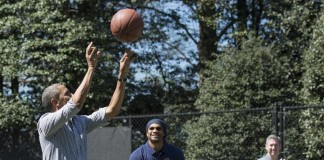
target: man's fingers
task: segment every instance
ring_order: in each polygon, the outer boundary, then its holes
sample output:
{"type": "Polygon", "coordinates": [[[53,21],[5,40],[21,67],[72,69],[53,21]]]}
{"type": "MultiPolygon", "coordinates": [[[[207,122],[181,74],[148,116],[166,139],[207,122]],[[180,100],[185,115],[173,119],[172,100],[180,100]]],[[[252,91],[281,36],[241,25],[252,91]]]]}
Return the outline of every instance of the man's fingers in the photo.
{"type": "Polygon", "coordinates": [[[98,52],[96,47],[91,47],[90,58],[91,59],[98,57],[97,56],[97,52],[98,52]]]}
{"type": "Polygon", "coordinates": [[[127,58],[127,54],[126,53],[124,54],[123,55],[120,61],[121,62],[125,62],[126,58],[127,58]]]}
{"type": "Polygon", "coordinates": [[[89,52],[92,47],[93,43],[94,42],[90,42],[86,49],[87,53],[89,52]]]}
{"type": "Polygon", "coordinates": [[[132,61],[136,58],[136,54],[135,53],[130,57],[130,61],[132,61]]]}
{"type": "Polygon", "coordinates": [[[125,53],[129,56],[127,57],[132,57],[135,53],[129,48],[127,49],[126,49],[125,53]]]}
{"type": "Polygon", "coordinates": [[[99,51],[97,51],[96,57],[99,58],[101,57],[101,52],[99,51]]]}

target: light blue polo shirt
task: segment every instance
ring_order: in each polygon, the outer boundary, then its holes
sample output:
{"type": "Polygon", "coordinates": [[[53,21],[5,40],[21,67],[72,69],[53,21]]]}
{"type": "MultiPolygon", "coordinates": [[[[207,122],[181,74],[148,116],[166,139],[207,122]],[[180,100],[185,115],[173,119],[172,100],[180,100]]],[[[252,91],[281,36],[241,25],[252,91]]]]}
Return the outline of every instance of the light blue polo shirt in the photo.
{"type": "Polygon", "coordinates": [[[39,139],[43,155],[43,160],[87,160],[87,133],[91,132],[94,129],[107,123],[105,116],[105,111],[106,107],[102,108],[95,112],[90,115],[76,115],[80,110],[73,102],[71,98],[67,104],[63,106],[59,111],[46,113],[42,115],[38,122],[37,126],[39,135],[39,139]]]}

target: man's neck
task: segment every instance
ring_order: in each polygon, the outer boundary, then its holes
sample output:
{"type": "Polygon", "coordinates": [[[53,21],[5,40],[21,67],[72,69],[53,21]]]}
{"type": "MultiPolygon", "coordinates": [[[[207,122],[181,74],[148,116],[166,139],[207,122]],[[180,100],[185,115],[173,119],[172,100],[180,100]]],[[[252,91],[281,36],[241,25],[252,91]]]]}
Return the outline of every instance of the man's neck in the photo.
{"type": "Polygon", "coordinates": [[[269,153],[268,155],[271,159],[272,160],[278,160],[278,156],[271,156],[269,153]]]}
{"type": "Polygon", "coordinates": [[[163,146],[163,141],[155,142],[149,141],[149,144],[152,149],[157,152],[158,151],[162,150],[163,146]]]}

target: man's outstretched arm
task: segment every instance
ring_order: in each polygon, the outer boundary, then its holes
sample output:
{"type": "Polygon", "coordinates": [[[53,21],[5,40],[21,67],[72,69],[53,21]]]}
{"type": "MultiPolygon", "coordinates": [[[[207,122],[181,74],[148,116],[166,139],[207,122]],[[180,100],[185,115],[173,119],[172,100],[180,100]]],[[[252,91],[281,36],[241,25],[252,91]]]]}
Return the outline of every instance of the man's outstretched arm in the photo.
{"type": "Polygon", "coordinates": [[[90,88],[91,81],[94,74],[95,68],[99,59],[101,54],[100,51],[97,51],[96,47],[93,46],[93,42],[91,42],[86,49],[86,59],[88,66],[87,72],[86,73],[80,85],[75,92],[72,97],[72,101],[76,104],[77,107],[81,109],[85,101],[90,88]]]}
{"type": "Polygon", "coordinates": [[[135,54],[131,50],[127,50],[124,54],[120,61],[119,69],[119,73],[115,91],[114,92],[111,100],[107,108],[106,109],[106,118],[109,120],[119,114],[121,106],[123,102],[125,91],[126,85],[126,81],[124,81],[126,78],[129,72],[129,68],[131,63],[135,58],[135,54]]]}

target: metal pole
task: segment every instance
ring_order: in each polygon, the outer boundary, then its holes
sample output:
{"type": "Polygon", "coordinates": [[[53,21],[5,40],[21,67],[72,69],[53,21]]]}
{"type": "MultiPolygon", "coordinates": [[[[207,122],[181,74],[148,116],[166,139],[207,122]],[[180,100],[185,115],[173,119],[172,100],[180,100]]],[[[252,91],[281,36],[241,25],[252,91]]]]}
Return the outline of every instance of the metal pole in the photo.
{"type": "Polygon", "coordinates": [[[278,118],[279,108],[278,110],[279,106],[280,105],[276,105],[274,109],[273,118],[273,124],[275,128],[275,133],[277,136],[279,131],[278,128],[278,118]]]}
{"type": "Polygon", "coordinates": [[[130,140],[131,148],[131,152],[133,148],[132,138],[133,139],[132,125],[132,118],[131,117],[127,118],[129,119],[129,124],[128,122],[129,126],[129,127],[131,131],[130,137],[131,141],[130,140]]]}
{"type": "Polygon", "coordinates": [[[286,110],[285,107],[281,107],[281,112],[282,110],[281,115],[282,120],[281,123],[281,137],[280,135],[281,139],[282,155],[283,160],[285,158],[284,139],[285,124],[286,122],[285,118],[285,114],[286,110]]]}

